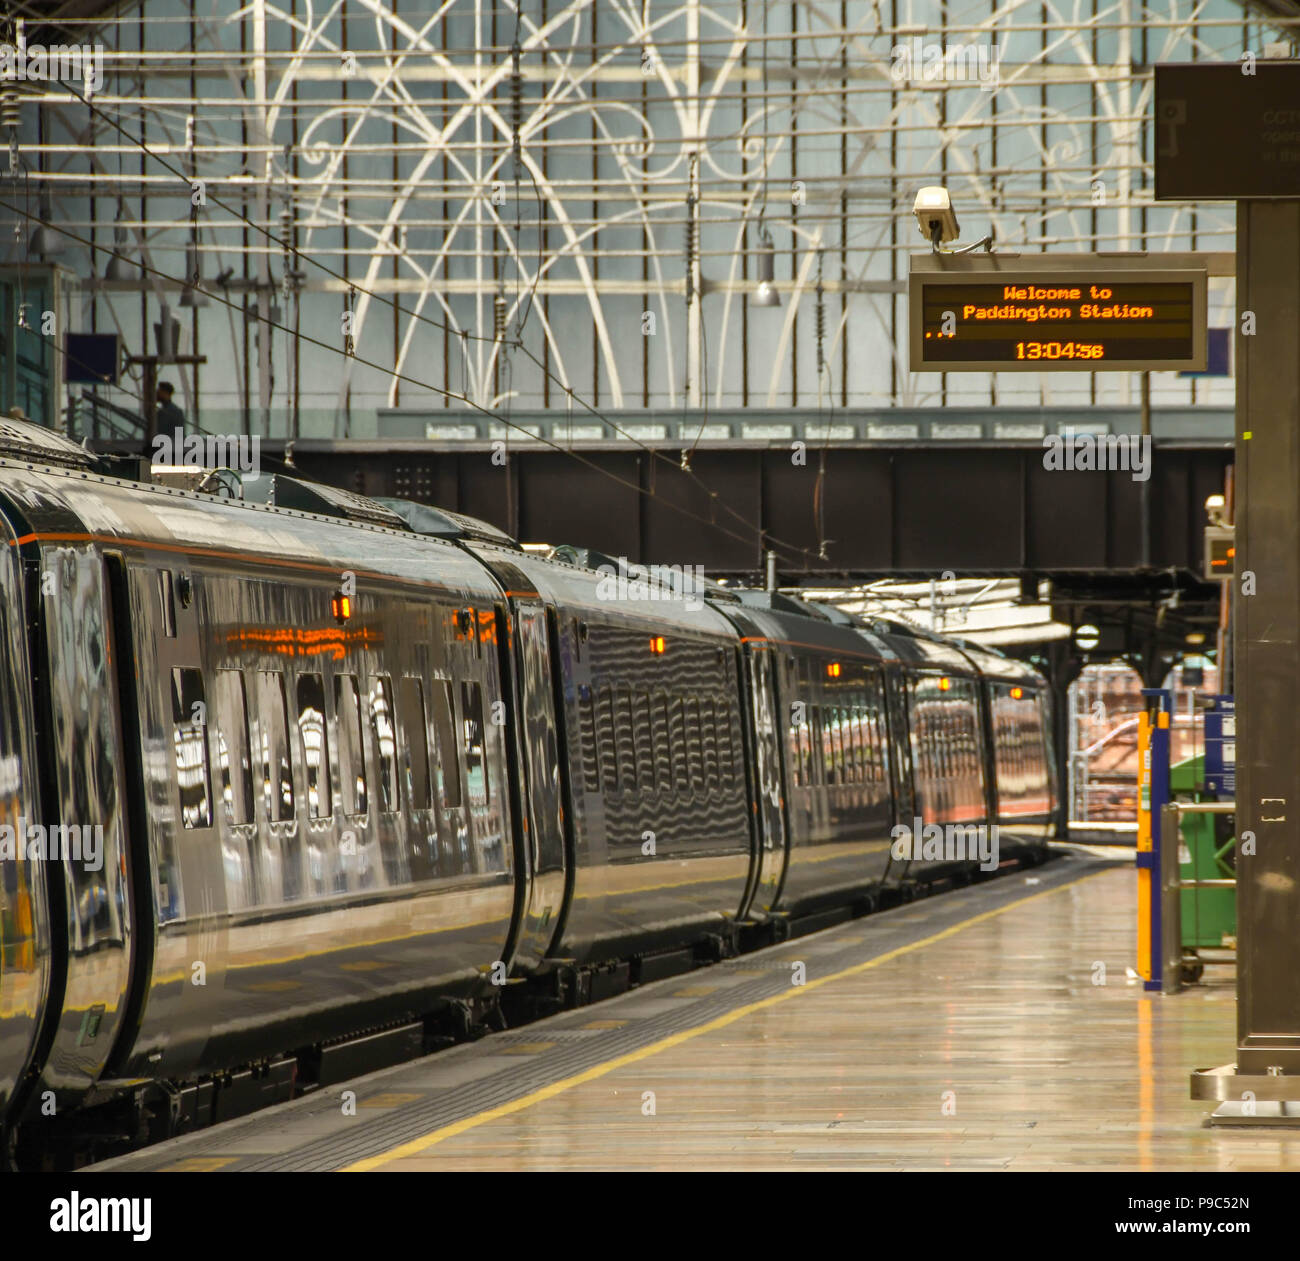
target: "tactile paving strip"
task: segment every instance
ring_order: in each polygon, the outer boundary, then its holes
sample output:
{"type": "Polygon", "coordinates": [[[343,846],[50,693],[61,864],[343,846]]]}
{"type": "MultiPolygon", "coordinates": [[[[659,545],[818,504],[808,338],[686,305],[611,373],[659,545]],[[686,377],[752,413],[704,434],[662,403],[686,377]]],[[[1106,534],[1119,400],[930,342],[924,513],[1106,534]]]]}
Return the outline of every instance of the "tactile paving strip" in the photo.
{"type": "Polygon", "coordinates": [[[792,963],[802,961],[809,981],[841,971],[1033,894],[1062,885],[1112,864],[1065,852],[1049,865],[855,920],[759,952],[636,989],[624,995],[344,1083],[224,1125],[93,1166],[97,1170],[335,1171],[529,1094],[788,989],[792,963]],[[343,1115],[344,1091],[355,1093],[356,1115],[343,1115]]]}

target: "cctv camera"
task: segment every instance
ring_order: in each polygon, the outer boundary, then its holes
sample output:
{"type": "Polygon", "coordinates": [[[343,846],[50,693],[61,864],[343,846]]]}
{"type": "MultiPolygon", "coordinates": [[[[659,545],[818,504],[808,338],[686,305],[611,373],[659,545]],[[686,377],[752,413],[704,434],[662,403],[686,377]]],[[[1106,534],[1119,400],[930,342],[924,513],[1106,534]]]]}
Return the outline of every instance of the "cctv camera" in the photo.
{"type": "Polygon", "coordinates": [[[947,190],[939,185],[921,188],[915,198],[913,211],[918,221],[920,232],[937,249],[939,245],[958,239],[960,231],[947,190]]]}
{"type": "Polygon", "coordinates": [[[1205,502],[1205,509],[1211,526],[1221,526],[1225,524],[1226,506],[1225,496],[1216,494],[1208,497],[1205,502]]]}

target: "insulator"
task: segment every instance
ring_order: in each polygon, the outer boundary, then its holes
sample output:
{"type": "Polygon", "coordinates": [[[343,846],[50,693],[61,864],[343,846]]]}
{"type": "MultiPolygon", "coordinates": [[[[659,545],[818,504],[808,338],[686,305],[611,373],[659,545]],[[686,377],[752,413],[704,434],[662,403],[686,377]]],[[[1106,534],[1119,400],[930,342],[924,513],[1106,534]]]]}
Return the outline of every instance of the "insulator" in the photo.
{"type": "Polygon", "coordinates": [[[514,160],[519,161],[521,157],[521,134],[523,113],[522,98],[521,47],[516,39],[511,48],[512,69],[510,80],[511,122],[513,137],[514,160]]]}
{"type": "Polygon", "coordinates": [[[686,276],[686,294],[688,303],[694,299],[694,276],[697,253],[697,224],[695,210],[697,199],[693,194],[687,197],[687,214],[684,233],[684,245],[686,276]]]}
{"type": "Polygon", "coordinates": [[[12,131],[16,131],[20,125],[21,120],[20,97],[15,87],[10,86],[0,89],[0,124],[12,131]]]}
{"type": "Polygon", "coordinates": [[[819,375],[823,368],[824,362],[825,312],[824,289],[820,283],[816,286],[815,319],[815,328],[817,363],[817,368],[819,375]]]}
{"type": "Polygon", "coordinates": [[[503,295],[498,294],[494,299],[494,336],[496,341],[503,341],[505,337],[506,325],[507,303],[503,295]]]}

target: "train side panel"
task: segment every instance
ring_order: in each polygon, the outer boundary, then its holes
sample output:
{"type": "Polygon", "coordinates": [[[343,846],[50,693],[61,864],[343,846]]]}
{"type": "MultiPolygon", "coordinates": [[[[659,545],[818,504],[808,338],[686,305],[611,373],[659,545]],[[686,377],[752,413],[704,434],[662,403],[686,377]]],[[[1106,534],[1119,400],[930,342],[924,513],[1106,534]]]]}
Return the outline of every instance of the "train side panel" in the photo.
{"type": "Polygon", "coordinates": [[[752,842],[734,629],[702,601],[646,598],[597,572],[479,546],[475,550],[491,567],[505,560],[520,569],[553,608],[560,730],[573,799],[569,812],[574,884],[557,953],[564,958],[592,964],[693,944],[712,934],[725,935],[741,912],[750,881],[752,842]]]}
{"type": "MultiPolygon", "coordinates": [[[[133,674],[123,710],[134,716],[147,833],[130,839],[147,850],[147,880],[134,890],[135,915],[151,922],[156,945],[133,975],[138,1026],[122,1031],[109,1069],[117,1077],[190,1077],[373,1026],[415,1018],[446,997],[481,991],[506,952],[515,900],[516,873],[507,790],[510,768],[500,716],[505,695],[496,646],[498,589],[475,561],[454,547],[346,525],[146,492],[112,483],[65,491],[64,514],[83,512],[100,548],[122,554],[133,674]],[[334,599],[349,574],[353,581],[347,618],[336,617],[334,599]]],[[[81,682],[66,681],[66,698],[94,685],[93,653],[81,652],[81,682]]],[[[55,637],[83,634],[59,613],[50,628],[55,637]]]]}
{"type": "Polygon", "coordinates": [[[10,1119],[26,1074],[33,1065],[42,1018],[49,1004],[53,970],[51,920],[43,860],[28,854],[26,825],[43,819],[38,793],[32,691],[26,630],[28,603],[14,530],[6,517],[0,514],[0,1126],[10,1119]]]}

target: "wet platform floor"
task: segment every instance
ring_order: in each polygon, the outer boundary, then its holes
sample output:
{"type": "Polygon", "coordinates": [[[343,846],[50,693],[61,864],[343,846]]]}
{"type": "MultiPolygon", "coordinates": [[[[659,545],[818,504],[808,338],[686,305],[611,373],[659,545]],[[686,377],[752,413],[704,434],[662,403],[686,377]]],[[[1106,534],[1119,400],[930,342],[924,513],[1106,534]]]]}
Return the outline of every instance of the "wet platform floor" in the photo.
{"type": "Polygon", "coordinates": [[[1266,1130],[1220,1131],[1201,1125],[1210,1106],[1188,1098],[1188,1073],[1234,1058],[1235,976],[1231,968],[1207,968],[1204,982],[1177,995],[1147,994],[1129,970],[1135,956],[1136,881],[1133,869],[1072,851],[1041,868],[936,896],[382,1072],[98,1166],[102,1169],[200,1171],[270,1170],[665,1169],[1286,1169],[1300,1167],[1300,1136],[1266,1130]]]}

